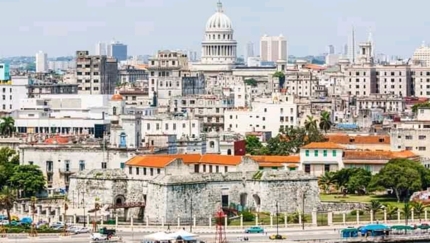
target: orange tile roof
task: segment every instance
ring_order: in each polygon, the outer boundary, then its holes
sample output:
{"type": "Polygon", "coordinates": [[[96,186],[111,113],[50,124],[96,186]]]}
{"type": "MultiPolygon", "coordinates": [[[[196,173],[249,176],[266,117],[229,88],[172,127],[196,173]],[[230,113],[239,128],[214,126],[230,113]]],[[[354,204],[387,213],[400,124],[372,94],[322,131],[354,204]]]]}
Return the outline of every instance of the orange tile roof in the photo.
{"type": "Polygon", "coordinates": [[[381,136],[376,135],[362,136],[361,135],[355,136],[351,136],[347,134],[331,134],[324,136],[327,138],[328,142],[331,142],[341,144],[390,144],[390,136],[386,135],[379,135],[381,136]]]}
{"type": "Polygon", "coordinates": [[[69,137],[58,136],[54,136],[54,137],[49,138],[44,141],[44,143],[49,144],[67,144],[69,141],[69,137]]]}
{"type": "Polygon", "coordinates": [[[135,165],[130,162],[135,158],[141,158],[144,162],[144,164],[140,164],[137,166],[158,167],[161,165],[167,166],[170,162],[176,159],[180,159],[186,164],[203,164],[226,165],[232,165],[232,166],[240,164],[242,160],[242,156],[219,155],[217,154],[207,154],[203,155],[197,154],[187,154],[169,155],[152,155],[136,156],[125,163],[128,165],[135,165]],[[143,160],[144,157],[147,160],[143,160]]]}
{"type": "Polygon", "coordinates": [[[175,158],[160,156],[135,156],[126,162],[126,165],[131,166],[144,167],[163,168],[165,167],[173,161],[175,160],[175,158]]]}
{"type": "Polygon", "coordinates": [[[335,143],[331,142],[313,142],[309,144],[302,147],[302,149],[343,149],[343,147],[335,143]]]}
{"type": "Polygon", "coordinates": [[[200,161],[198,162],[205,164],[209,164],[228,165],[236,165],[240,164],[242,160],[242,156],[236,156],[224,155],[208,154],[204,154],[206,155],[202,155],[200,161]]]}
{"type": "Polygon", "coordinates": [[[397,151],[399,152],[391,151],[362,151],[346,150],[343,154],[343,159],[344,161],[351,160],[388,160],[396,158],[409,158],[413,159],[419,157],[411,151],[397,151]]]}
{"type": "Polygon", "coordinates": [[[299,163],[300,161],[300,156],[296,155],[292,155],[290,156],[251,156],[249,157],[261,164],[262,163],[299,163]]]}

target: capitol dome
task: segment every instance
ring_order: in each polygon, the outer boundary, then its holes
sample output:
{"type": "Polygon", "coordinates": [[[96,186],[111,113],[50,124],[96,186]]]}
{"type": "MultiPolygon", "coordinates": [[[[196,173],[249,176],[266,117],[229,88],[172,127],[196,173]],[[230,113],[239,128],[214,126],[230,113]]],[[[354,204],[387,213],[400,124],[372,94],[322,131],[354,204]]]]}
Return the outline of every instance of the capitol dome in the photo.
{"type": "Polygon", "coordinates": [[[206,29],[207,31],[214,30],[231,30],[232,28],[232,24],[230,18],[223,12],[222,3],[218,1],[217,6],[217,12],[212,15],[208,20],[206,25],[206,29]]]}

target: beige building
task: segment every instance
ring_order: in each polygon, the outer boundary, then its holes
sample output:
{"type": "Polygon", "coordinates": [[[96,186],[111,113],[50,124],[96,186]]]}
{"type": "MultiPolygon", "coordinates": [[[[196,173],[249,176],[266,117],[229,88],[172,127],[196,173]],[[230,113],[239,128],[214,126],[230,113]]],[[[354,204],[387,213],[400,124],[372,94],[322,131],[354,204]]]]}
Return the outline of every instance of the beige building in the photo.
{"type": "Polygon", "coordinates": [[[107,56],[101,56],[89,55],[89,51],[77,51],[76,54],[76,75],[75,75],[78,86],[78,93],[83,94],[114,94],[115,88],[118,81],[118,65],[116,59],[110,58],[105,57],[107,56]]]}
{"type": "Polygon", "coordinates": [[[279,60],[283,60],[287,61],[287,42],[284,36],[283,35],[277,36],[269,36],[265,35],[261,37],[260,42],[260,55],[261,61],[265,61],[276,62],[279,60]]]}

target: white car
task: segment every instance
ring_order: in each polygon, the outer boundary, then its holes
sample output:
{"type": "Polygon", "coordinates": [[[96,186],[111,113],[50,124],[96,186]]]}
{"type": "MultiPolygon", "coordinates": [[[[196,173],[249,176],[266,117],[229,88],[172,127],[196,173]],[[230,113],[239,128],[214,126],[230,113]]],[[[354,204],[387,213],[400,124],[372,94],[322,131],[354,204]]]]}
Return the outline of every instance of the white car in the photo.
{"type": "Polygon", "coordinates": [[[107,235],[102,234],[98,233],[92,233],[90,237],[92,241],[93,240],[107,240],[107,235]]]}
{"type": "Polygon", "coordinates": [[[89,228],[83,227],[76,227],[74,230],[74,232],[75,234],[88,233],[90,232],[89,228]]]}

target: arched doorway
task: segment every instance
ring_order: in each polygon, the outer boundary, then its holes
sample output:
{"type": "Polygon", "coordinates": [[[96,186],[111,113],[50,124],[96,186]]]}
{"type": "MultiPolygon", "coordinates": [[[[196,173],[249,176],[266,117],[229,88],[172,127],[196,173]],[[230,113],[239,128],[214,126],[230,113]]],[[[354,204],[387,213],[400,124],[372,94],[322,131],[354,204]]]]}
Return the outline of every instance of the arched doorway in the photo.
{"type": "Polygon", "coordinates": [[[240,196],[240,204],[242,207],[244,211],[247,205],[247,193],[241,193],[240,196]]]}
{"type": "Polygon", "coordinates": [[[260,209],[261,201],[260,197],[256,194],[254,194],[253,197],[255,205],[257,212],[261,211],[258,209],[260,209]]]}
{"type": "Polygon", "coordinates": [[[117,205],[121,205],[125,203],[125,197],[123,195],[119,195],[115,197],[114,204],[117,205]]]}
{"type": "Polygon", "coordinates": [[[227,151],[227,155],[231,155],[232,153],[231,149],[228,149],[227,151]]]}

